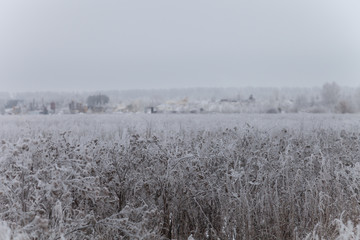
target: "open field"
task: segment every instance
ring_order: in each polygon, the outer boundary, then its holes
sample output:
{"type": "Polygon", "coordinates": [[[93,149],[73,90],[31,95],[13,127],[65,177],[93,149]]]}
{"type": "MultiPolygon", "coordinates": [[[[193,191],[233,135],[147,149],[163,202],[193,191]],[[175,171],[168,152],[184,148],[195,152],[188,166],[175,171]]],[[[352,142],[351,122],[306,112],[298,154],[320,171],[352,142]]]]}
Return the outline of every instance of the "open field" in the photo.
{"type": "Polygon", "coordinates": [[[172,115],[116,114],[102,115],[0,116],[0,210],[0,239],[63,239],[188,239],[190,235],[195,239],[360,239],[360,115],[315,115],[307,114],[281,115],[234,114],[172,115]]]}

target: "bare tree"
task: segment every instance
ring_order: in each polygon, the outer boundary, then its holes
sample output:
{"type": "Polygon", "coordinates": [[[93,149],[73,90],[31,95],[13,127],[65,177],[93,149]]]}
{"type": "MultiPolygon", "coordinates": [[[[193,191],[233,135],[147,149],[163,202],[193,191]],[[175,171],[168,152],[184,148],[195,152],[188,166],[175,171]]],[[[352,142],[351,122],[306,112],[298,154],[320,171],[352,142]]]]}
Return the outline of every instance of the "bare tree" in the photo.
{"type": "Polygon", "coordinates": [[[334,82],[330,83],[325,83],[322,88],[322,100],[325,106],[332,108],[338,103],[340,96],[340,90],[341,90],[338,84],[334,82]]]}
{"type": "Polygon", "coordinates": [[[106,95],[98,94],[100,95],[93,95],[88,97],[87,100],[87,105],[91,108],[99,106],[102,106],[108,103],[109,101],[109,97],[106,95]]]}

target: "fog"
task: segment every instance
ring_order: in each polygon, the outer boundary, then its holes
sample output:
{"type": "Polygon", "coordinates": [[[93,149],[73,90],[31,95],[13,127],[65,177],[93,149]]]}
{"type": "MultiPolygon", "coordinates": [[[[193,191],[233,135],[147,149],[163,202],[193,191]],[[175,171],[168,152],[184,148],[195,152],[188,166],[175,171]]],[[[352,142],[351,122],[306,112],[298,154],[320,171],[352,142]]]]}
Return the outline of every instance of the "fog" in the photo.
{"type": "Polygon", "coordinates": [[[357,87],[360,74],[360,30],[357,26],[360,20],[360,3],[356,1],[345,1],[325,0],[315,1],[307,0],[295,2],[282,0],[266,1],[217,1],[213,0],[201,1],[168,1],[164,0],[144,1],[124,1],[66,0],[60,1],[32,0],[3,0],[0,4],[0,84],[1,91],[17,92],[22,91],[86,91],[140,89],[186,88],[201,87],[315,87],[334,81],[343,86],[357,87]]]}

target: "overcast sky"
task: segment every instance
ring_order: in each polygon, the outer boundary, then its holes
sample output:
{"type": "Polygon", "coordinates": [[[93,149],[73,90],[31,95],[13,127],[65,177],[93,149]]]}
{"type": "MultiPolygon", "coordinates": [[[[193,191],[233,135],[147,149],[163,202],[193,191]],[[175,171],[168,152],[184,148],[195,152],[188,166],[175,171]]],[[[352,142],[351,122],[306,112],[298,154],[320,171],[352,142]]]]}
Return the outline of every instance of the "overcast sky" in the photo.
{"type": "Polygon", "coordinates": [[[277,0],[100,0],[0,0],[0,91],[79,91],[196,87],[220,87],[273,86],[277,87],[320,86],[326,82],[335,81],[342,85],[360,87],[360,0],[303,0],[299,1],[277,0]]]}

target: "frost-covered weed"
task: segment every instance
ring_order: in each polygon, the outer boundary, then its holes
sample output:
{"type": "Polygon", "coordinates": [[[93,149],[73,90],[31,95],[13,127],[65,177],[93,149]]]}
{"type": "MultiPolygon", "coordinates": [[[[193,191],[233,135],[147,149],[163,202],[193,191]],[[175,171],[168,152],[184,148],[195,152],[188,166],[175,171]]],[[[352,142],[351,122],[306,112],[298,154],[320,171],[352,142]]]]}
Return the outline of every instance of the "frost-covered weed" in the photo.
{"type": "Polygon", "coordinates": [[[211,115],[171,116],[126,115],[120,116],[61,116],[14,118],[7,117],[1,120],[6,127],[0,131],[0,219],[4,222],[0,227],[4,232],[22,239],[252,239],[345,239],[349,237],[357,240],[359,226],[360,154],[360,131],[353,126],[358,120],[345,122],[337,117],[328,116],[316,117],[308,115],[299,120],[290,115],[284,118],[256,115],[211,115]],[[330,122],[326,127],[321,123],[326,118],[330,122]]]}
{"type": "Polygon", "coordinates": [[[346,224],[340,219],[336,219],[335,222],[337,226],[339,233],[339,234],[336,238],[336,240],[355,240],[360,239],[360,226],[359,224],[355,226],[354,226],[353,222],[349,220],[346,224]]]}

